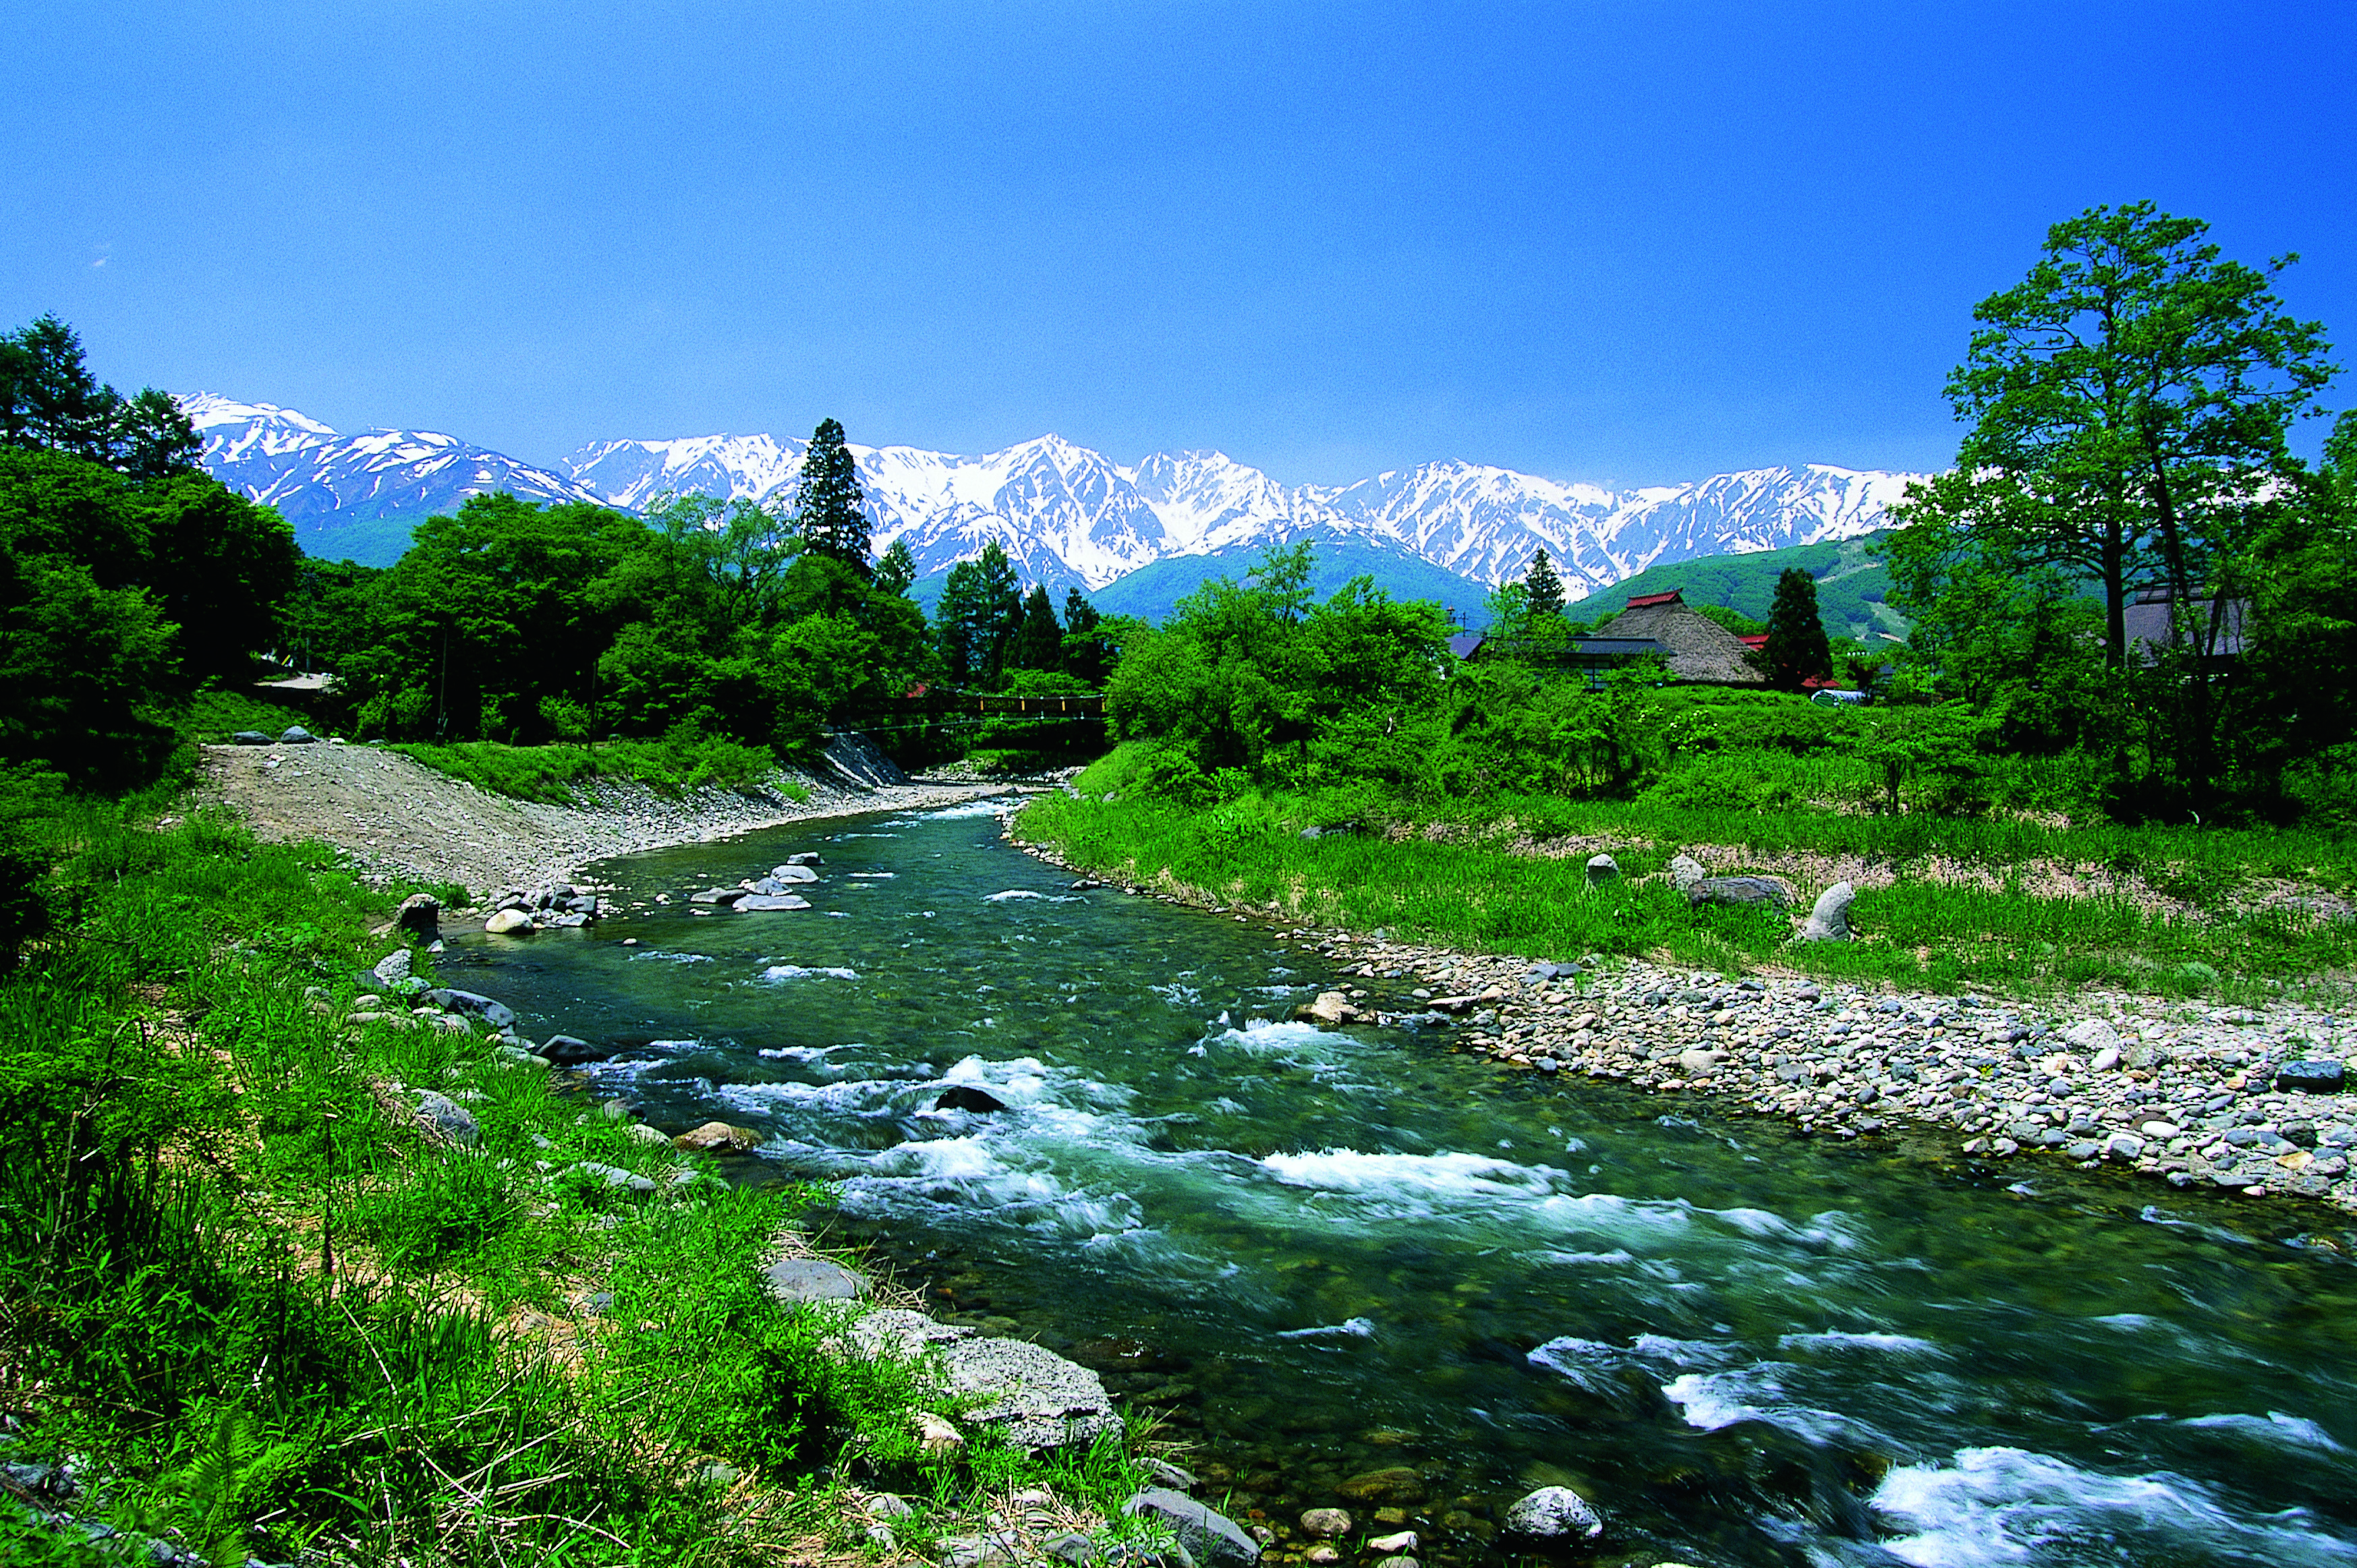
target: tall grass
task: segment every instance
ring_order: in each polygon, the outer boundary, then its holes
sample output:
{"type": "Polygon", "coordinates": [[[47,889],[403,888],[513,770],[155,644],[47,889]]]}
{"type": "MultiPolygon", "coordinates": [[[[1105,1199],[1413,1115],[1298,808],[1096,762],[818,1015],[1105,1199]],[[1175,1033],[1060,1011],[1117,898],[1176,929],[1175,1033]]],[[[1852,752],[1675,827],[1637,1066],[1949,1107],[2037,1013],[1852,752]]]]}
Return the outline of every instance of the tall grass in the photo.
{"type": "MultiPolygon", "coordinates": [[[[1362,831],[1301,838],[1302,828],[1333,822],[1325,802],[1244,790],[1205,811],[1114,791],[1115,799],[1042,796],[1017,820],[1024,837],[1053,844],[1082,866],[1189,888],[1225,902],[1363,930],[1381,926],[1426,940],[1553,960],[1589,953],[1652,957],[1729,971],[1758,964],[1912,986],[2031,993],[2098,983],[2158,994],[2255,993],[2357,963],[2357,921],[2315,921],[2273,910],[2238,912],[2225,897],[2253,871],[2303,874],[2346,886],[2349,851],[2321,836],[2219,843],[2171,831],[1876,819],[1816,811],[1682,811],[1658,805],[1507,800],[1492,810],[1519,832],[1617,835],[1621,877],[1590,887],[1583,854],[1556,858],[1509,852],[1505,832],[1441,842],[1362,831]],[[1659,872],[1685,845],[1732,844],[1759,865],[1793,848],[1860,856],[1899,868],[1891,886],[1860,892],[1850,916],[1862,940],[1851,944],[1791,944],[1793,920],[1773,910],[1691,906],[1659,872]],[[2175,893],[2207,893],[2216,903],[2200,918],[2181,918],[2119,896],[2057,897],[1943,883],[1909,867],[1930,854],[2005,869],[2040,859],[2136,870],[2175,893]]],[[[1082,790],[1135,780],[1127,762],[1081,778],[1082,790]]]]}
{"type": "MultiPolygon", "coordinates": [[[[780,1541],[841,1531],[828,1507],[848,1454],[870,1478],[963,1508],[985,1487],[1050,1471],[981,1443],[956,1458],[918,1453],[909,1423],[921,1389],[904,1366],[839,1361],[823,1348],[835,1323],[768,1296],[758,1266],[809,1191],[731,1189],[710,1161],[641,1142],[476,1035],[338,1026],[390,901],[340,874],[322,849],[261,845],[224,818],[202,814],[159,832],[125,808],[64,802],[38,824],[57,869],[44,889],[62,918],[0,984],[0,1405],[32,1418],[24,1457],[64,1457],[107,1474],[107,1516],[220,1563],[322,1548],[347,1561],[568,1563],[774,1562],[780,1541]],[[429,1086],[463,1101],[481,1125],[479,1147],[438,1143],[409,1114],[401,1086],[429,1086]],[[565,1174],[584,1159],[656,1176],[662,1190],[647,1199],[565,1174]],[[602,1312],[583,1305],[591,1288],[611,1293],[602,1312]],[[758,1484],[731,1489],[717,1464],[758,1484]]],[[[0,1561],[76,1561],[73,1551],[0,1509],[0,1561]]],[[[1125,1455],[1113,1455],[1105,1495],[1137,1478],[1125,1455]]]]}

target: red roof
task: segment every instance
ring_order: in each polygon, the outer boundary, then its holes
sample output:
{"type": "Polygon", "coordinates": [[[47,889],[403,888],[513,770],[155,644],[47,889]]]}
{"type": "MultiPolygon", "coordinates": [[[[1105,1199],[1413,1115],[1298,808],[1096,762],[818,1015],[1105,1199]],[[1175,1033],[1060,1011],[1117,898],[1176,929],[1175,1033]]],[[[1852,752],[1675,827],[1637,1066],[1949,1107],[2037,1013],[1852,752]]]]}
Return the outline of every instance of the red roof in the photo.
{"type": "Polygon", "coordinates": [[[1667,592],[1631,597],[1625,607],[1632,609],[1674,603],[1682,604],[1682,590],[1672,590],[1667,592]]]}
{"type": "Polygon", "coordinates": [[[1755,650],[1763,650],[1768,640],[1768,633],[1760,634],[1738,634],[1738,639],[1749,648],[1755,650]]]}

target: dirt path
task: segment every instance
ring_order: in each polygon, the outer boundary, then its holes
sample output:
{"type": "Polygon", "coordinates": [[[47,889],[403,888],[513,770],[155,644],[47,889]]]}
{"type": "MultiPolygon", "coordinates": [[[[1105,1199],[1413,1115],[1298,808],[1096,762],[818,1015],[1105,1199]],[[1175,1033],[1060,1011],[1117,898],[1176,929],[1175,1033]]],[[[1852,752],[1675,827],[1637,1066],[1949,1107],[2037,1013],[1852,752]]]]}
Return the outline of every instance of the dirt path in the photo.
{"type": "Polygon", "coordinates": [[[374,746],[206,746],[199,796],[232,806],[267,841],[318,839],[344,849],[372,879],[460,883],[477,896],[569,878],[592,861],[669,845],[715,840],[786,822],[876,811],[931,807],[1010,791],[1013,785],[966,780],[909,780],[873,754],[847,745],[831,748],[826,772],[794,776],[811,793],[807,804],[776,794],[709,789],[675,800],[664,800],[641,786],[619,782],[600,785],[582,806],[560,807],[500,798],[374,746]]]}

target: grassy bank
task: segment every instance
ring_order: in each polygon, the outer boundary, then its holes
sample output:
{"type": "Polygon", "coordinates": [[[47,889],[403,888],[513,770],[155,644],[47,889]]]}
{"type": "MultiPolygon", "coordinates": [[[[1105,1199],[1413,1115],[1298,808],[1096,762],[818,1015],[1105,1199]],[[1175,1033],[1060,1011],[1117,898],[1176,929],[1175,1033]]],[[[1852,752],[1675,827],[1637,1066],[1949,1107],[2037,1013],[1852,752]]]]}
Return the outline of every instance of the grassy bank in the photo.
{"type": "MultiPolygon", "coordinates": [[[[81,1495],[53,1507],[169,1541],[210,1561],[289,1560],[307,1547],[341,1563],[763,1563],[850,1552],[866,1542],[845,1492],[855,1481],[917,1495],[901,1542],[921,1551],[964,1509],[1018,1483],[1045,1483],[1082,1500],[1121,1496],[1136,1478],[1118,1445],[1051,1466],[977,1443],[952,1457],[922,1455],[911,1423],[920,1391],[908,1368],[828,1356],[829,1320],[774,1302],[757,1270],[810,1193],[729,1187],[711,1162],[641,1138],[481,1034],[347,1021],[357,968],[382,954],[391,893],[363,887],[318,846],[264,846],[225,820],[201,814],[160,832],[136,805],[52,802],[16,822],[54,922],[0,982],[0,1407],[22,1431],[0,1457],[70,1461],[81,1495]],[[434,1132],[414,1112],[425,1087],[465,1107],[479,1134],[463,1142],[434,1132]],[[576,1168],[585,1161],[651,1176],[657,1190],[640,1197],[576,1168]]],[[[32,1526],[18,1502],[0,1497],[0,1561],[111,1563],[110,1551],[32,1526]]]]}
{"type": "Polygon", "coordinates": [[[1335,802],[1241,789],[1205,809],[1140,795],[1144,751],[1125,746],[1076,781],[1083,798],[1042,797],[1018,819],[1023,836],[1054,845],[1079,865],[1310,920],[1532,957],[1649,954],[1729,972],[1760,963],[1913,987],[2032,993],[2094,984],[2170,995],[2255,996],[2348,972],[2357,961],[2357,920],[2323,918],[2285,897],[2328,896],[2352,887],[2357,853],[2341,836],[2319,832],[2061,826],[2030,822],[1684,803],[1656,798],[1620,802],[1504,795],[1438,821],[1400,815],[1305,841],[1302,829],[1335,825],[1335,802]],[[1690,907],[1665,878],[1644,882],[1681,851],[1707,846],[1718,869],[1792,875],[1805,901],[1842,874],[1867,882],[1850,913],[1860,941],[1791,946],[1792,921],[1775,911],[1690,907]],[[1609,847],[1624,875],[1591,890],[1584,870],[1587,854],[1609,847]]]}

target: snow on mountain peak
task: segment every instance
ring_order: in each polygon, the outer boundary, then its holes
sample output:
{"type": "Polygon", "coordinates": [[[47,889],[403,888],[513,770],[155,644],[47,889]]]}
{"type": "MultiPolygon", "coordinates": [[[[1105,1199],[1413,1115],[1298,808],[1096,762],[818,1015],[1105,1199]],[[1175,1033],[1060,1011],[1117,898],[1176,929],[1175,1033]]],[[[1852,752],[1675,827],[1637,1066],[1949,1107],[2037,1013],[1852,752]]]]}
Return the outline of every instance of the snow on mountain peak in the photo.
{"type": "MultiPolygon", "coordinates": [[[[1454,458],[1391,470],[1346,486],[1287,486],[1214,448],[1157,452],[1126,466],[1051,433],[984,455],[965,456],[915,447],[853,446],[877,550],[905,541],[925,575],[977,554],[995,538],[1029,580],[1094,590],[1154,562],[1310,538],[1407,553],[1482,585],[1520,577],[1541,547],[1577,599],[1658,564],[1853,537],[1880,527],[1911,476],[1813,464],[1733,471],[1690,483],[1617,491],[1454,458]]],[[[593,442],[554,470],[534,467],[444,434],[391,429],[347,436],[294,410],[199,392],[178,400],[204,440],[204,462],[217,476],[313,532],[379,518],[411,519],[456,509],[468,496],[504,489],[537,502],[592,501],[641,511],[667,494],[700,494],[772,504],[790,499],[808,444],[764,433],[593,442]]]]}

